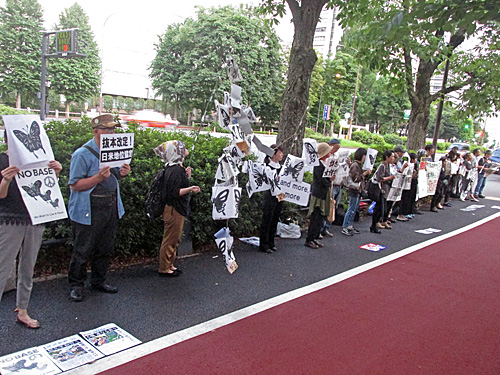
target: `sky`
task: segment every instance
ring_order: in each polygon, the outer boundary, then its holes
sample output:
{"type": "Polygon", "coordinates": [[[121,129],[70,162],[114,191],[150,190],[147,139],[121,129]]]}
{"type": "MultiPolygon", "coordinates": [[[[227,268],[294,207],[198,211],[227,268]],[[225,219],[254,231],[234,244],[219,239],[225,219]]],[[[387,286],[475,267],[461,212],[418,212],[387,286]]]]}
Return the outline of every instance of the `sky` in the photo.
{"type": "MultiPolygon", "coordinates": [[[[123,0],[80,0],[79,4],[89,17],[90,24],[96,40],[100,47],[103,67],[103,93],[137,97],[152,97],[153,92],[148,76],[149,72],[148,68],[155,55],[154,44],[158,42],[158,36],[164,32],[169,24],[183,22],[186,18],[194,16],[196,6],[208,7],[230,5],[236,6],[242,3],[258,5],[260,0],[189,0],[173,1],[143,0],[139,1],[123,0]]],[[[76,0],[38,0],[44,11],[45,28],[49,31],[58,22],[59,14],[74,4],[76,0]]],[[[293,35],[293,28],[288,17],[277,30],[284,43],[290,43],[293,35]]]]}

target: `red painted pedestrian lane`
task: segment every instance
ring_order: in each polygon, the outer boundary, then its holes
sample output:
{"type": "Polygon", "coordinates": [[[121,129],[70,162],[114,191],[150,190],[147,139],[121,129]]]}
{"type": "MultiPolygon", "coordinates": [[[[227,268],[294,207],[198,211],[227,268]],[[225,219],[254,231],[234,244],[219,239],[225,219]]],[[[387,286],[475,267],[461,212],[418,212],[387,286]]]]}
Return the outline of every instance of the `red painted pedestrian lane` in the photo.
{"type": "Polygon", "coordinates": [[[153,353],[106,371],[102,374],[363,374],[500,374],[500,259],[499,236],[500,219],[496,218],[470,230],[338,283],[153,353]]]}

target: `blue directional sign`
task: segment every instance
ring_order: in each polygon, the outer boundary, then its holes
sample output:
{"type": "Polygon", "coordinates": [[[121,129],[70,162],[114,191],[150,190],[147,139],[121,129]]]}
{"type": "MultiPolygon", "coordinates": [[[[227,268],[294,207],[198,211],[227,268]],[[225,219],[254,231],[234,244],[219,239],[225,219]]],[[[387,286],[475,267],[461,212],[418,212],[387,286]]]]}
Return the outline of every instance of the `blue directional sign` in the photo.
{"type": "Polygon", "coordinates": [[[323,118],[323,120],[328,120],[330,119],[330,115],[331,107],[330,105],[324,105],[323,118]]]}

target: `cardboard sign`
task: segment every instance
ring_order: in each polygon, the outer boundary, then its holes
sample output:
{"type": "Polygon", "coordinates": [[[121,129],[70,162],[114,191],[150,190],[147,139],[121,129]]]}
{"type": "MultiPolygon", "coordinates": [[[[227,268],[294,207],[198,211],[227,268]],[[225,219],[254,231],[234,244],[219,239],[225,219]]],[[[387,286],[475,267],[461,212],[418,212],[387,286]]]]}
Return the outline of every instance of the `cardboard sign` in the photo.
{"type": "Polygon", "coordinates": [[[213,220],[223,220],[233,218],[238,218],[239,205],[240,201],[241,193],[241,188],[230,186],[213,186],[212,189],[212,196],[211,200],[213,205],[212,216],[213,220]]]}
{"type": "Polygon", "coordinates": [[[317,147],[317,141],[313,139],[308,138],[304,138],[303,141],[303,147],[302,158],[305,159],[306,164],[312,166],[319,166],[320,164],[317,147]]]}
{"type": "Polygon", "coordinates": [[[322,177],[327,178],[329,178],[334,177],[339,167],[338,158],[333,155],[332,155],[325,160],[320,162],[324,163],[325,169],[322,177]]]}
{"type": "Polygon", "coordinates": [[[305,171],[305,159],[299,158],[289,154],[286,159],[280,172],[280,177],[289,178],[297,182],[301,182],[303,180],[303,176],[305,171]]]}
{"type": "Polygon", "coordinates": [[[49,161],[54,160],[54,157],[50,142],[39,116],[33,115],[2,115],[8,140],[9,165],[18,167],[20,169],[26,169],[40,166],[43,167],[47,165],[49,161]]]}
{"type": "Polygon", "coordinates": [[[434,195],[435,193],[439,177],[442,165],[441,162],[427,162],[426,168],[427,178],[427,186],[428,192],[427,190],[428,195],[434,195]]]}
{"type": "Polygon", "coordinates": [[[31,219],[33,225],[54,221],[67,218],[67,214],[65,205],[62,194],[59,187],[57,178],[54,170],[48,167],[48,162],[46,162],[46,166],[42,168],[34,168],[21,170],[15,177],[20,192],[31,219]]]}
{"type": "Polygon", "coordinates": [[[282,192],[285,196],[284,200],[302,206],[307,206],[309,202],[309,198],[311,189],[311,185],[303,182],[298,182],[289,177],[281,177],[279,181],[279,186],[282,192]]]}
{"type": "Polygon", "coordinates": [[[220,251],[225,264],[228,271],[231,275],[238,268],[233,251],[232,252],[232,247],[234,240],[230,233],[229,228],[221,228],[215,235],[215,241],[219,250],[220,251]]]}
{"type": "Polygon", "coordinates": [[[426,168],[427,162],[420,162],[419,166],[418,177],[418,197],[419,199],[427,196],[428,194],[428,184],[426,168]]]}
{"type": "Polygon", "coordinates": [[[101,134],[100,139],[100,158],[99,169],[108,166],[112,168],[115,167],[120,167],[126,164],[130,164],[133,155],[134,139],[134,133],[124,133],[120,134],[101,134]]]}

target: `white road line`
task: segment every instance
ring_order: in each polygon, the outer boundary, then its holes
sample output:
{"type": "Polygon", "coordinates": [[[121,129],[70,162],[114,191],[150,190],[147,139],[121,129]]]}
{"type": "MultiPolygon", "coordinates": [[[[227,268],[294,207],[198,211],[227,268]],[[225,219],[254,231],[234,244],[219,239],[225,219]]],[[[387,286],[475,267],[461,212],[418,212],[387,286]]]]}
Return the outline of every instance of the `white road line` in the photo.
{"type": "Polygon", "coordinates": [[[110,369],[192,338],[214,330],[287,302],[330,286],[377,267],[454,236],[477,227],[487,222],[500,217],[500,213],[498,213],[451,232],[412,246],[385,257],[360,266],[323,280],[269,299],[208,321],[165,336],[102,359],[90,364],[80,367],[68,372],[68,374],[91,375],[110,369]]]}

